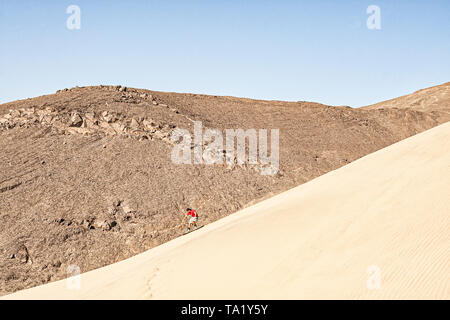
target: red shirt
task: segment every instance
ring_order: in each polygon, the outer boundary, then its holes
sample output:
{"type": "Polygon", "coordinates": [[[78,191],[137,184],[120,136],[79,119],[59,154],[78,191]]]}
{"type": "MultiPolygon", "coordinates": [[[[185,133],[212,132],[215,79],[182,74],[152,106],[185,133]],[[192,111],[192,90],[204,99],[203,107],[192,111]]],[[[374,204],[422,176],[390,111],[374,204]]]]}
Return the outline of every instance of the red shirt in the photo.
{"type": "Polygon", "coordinates": [[[187,214],[187,216],[191,215],[192,217],[196,217],[196,213],[195,210],[190,210],[187,214]]]}

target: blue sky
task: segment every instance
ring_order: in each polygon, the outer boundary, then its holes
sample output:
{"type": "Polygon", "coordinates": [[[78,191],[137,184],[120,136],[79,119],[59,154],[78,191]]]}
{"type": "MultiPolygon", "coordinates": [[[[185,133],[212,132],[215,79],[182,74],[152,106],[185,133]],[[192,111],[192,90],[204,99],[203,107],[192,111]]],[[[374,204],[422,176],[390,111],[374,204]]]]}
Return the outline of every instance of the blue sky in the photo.
{"type": "Polygon", "coordinates": [[[267,99],[313,101],[334,105],[361,106],[396,97],[426,87],[450,81],[450,1],[380,0],[302,1],[185,1],[49,0],[0,0],[0,103],[51,93],[66,87],[105,84],[115,84],[163,91],[188,92],[267,99]],[[73,4],[81,8],[81,30],[70,30],[66,28],[67,7],[73,4]],[[381,11],[381,30],[369,30],[366,26],[367,15],[366,10],[369,5],[378,5],[381,11]]]}

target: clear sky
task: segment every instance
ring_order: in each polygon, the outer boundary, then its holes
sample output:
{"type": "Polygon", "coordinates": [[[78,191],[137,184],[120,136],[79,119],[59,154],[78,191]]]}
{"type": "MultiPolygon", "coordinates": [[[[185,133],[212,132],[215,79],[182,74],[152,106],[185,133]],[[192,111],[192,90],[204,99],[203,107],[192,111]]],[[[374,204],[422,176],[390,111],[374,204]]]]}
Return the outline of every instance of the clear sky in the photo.
{"type": "Polygon", "coordinates": [[[289,1],[237,0],[209,1],[79,0],[0,0],[0,103],[51,93],[66,87],[106,84],[118,84],[133,87],[164,91],[187,92],[268,99],[314,101],[332,105],[361,106],[396,97],[416,90],[450,81],[450,1],[392,0],[289,1]],[[65,24],[70,15],[65,12],[69,5],[77,5],[81,10],[81,29],[69,30],[65,24]],[[369,4],[380,7],[381,30],[369,30],[365,22],[371,14],[365,13],[369,4]]]}

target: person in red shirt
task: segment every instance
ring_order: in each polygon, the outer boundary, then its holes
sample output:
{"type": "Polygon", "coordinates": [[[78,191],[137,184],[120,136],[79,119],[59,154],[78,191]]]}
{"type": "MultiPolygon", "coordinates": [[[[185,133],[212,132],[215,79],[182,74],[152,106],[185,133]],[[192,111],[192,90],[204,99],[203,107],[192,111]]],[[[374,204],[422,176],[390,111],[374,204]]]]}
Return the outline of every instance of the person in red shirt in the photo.
{"type": "Polygon", "coordinates": [[[189,218],[188,226],[187,231],[191,231],[190,230],[192,224],[195,228],[197,228],[198,216],[198,215],[195,210],[191,209],[192,208],[188,208],[186,209],[187,213],[187,218],[189,218]]]}

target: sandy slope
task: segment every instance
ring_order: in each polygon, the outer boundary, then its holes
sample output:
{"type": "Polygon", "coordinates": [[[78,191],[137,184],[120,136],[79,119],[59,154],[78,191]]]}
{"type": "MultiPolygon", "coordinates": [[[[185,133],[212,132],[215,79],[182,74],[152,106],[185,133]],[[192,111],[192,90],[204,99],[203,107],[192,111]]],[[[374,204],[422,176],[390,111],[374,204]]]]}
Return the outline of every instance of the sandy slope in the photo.
{"type": "Polygon", "coordinates": [[[15,293],[6,298],[251,298],[450,298],[449,266],[450,262],[450,123],[446,123],[374,153],[291,190],[220,220],[186,236],[171,241],[137,256],[81,275],[81,290],[67,290],[65,280],[15,293]],[[379,289],[368,289],[368,266],[376,266],[381,271],[381,285],[379,289]]]}
{"type": "Polygon", "coordinates": [[[0,105],[0,244],[0,296],[66,278],[68,265],[77,265],[86,272],[127,259],[178,237],[182,231],[184,210],[188,207],[198,208],[203,223],[209,224],[244,208],[311,180],[385,147],[450,120],[450,96],[444,86],[428,88],[397,103],[395,99],[389,102],[389,107],[372,109],[328,106],[315,103],[254,100],[241,98],[160,92],[140,89],[105,86],[74,88],[53,94],[0,105]],[[218,129],[225,135],[228,128],[280,129],[280,165],[278,173],[272,176],[262,176],[257,165],[175,165],[171,159],[172,143],[171,132],[177,128],[193,130],[193,121],[201,121],[204,129],[218,129]],[[412,106],[419,101],[424,110],[412,106]]]}

